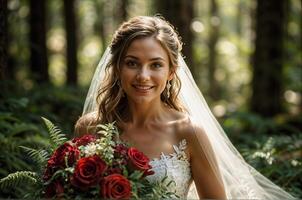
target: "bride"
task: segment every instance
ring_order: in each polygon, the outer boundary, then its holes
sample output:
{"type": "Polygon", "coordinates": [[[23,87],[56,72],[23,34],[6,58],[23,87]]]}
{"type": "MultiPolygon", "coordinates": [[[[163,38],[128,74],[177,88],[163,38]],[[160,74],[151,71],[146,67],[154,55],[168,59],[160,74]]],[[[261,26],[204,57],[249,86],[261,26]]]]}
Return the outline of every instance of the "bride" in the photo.
{"type": "Polygon", "coordinates": [[[294,199],[293,197],[271,182],[246,163],[231,143],[209,109],[194,81],[181,55],[181,41],[172,26],[162,18],[156,17],[139,16],[131,19],[121,25],[114,35],[110,46],[104,54],[97,68],[90,87],[84,107],[83,115],[76,123],[76,134],[81,135],[95,131],[96,125],[100,123],[106,123],[115,121],[122,133],[121,139],[128,142],[143,152],[151,159],[150,163],[156,173],[148,178],[152,181],[161,180],[165,175],[174,182],[169,189],[181,198],[234,199],[294,199]]]}

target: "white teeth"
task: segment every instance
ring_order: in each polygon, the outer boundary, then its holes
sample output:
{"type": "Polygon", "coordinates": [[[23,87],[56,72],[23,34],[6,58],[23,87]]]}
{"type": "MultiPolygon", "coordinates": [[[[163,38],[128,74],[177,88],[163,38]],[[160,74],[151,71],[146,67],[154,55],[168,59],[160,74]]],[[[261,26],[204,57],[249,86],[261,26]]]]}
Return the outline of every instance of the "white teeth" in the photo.
{"type": "Polygon", "coordinates": [[[152,88],[153,87],[147,86],[137,86],[136,84],[135,88],[144,90],[148,90],[152,88]]]}

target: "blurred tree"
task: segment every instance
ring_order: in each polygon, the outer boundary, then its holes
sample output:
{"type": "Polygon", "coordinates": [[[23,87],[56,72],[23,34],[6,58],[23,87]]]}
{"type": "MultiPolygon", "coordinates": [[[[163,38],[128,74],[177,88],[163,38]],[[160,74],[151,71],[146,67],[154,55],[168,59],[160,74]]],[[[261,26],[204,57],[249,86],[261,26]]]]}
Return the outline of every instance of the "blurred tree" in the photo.
{"type": "Polygon", "coordinates": [[[272,116],[281,112],[282,110],[282,78],[283,56],[284,21],[285,19],[285,0],[257,0],[256,17],[256,42],[255,51],[253,57],[253,69],[252,90],[253,92],[251,102],[251,110],[263,116],[272,116]]]}
{"type": "Polygon", "coordinates": [[[218,83],[215,77],[215,74],[217,66],[217,56],[216,47],[219,37],[219,23],[220,25],[219,10],[218,5],[216,0],[211,0],[210,3],[210,32],[208,44],[209,52],[209,60],[208,64],[209,72],[209,82],[210,86],[209,90],[209,94],[213,100],[217,100],[220,98],[219,95],[220,94],[219,89],[218,83]]]}
{"type": "Polygon", "coordinates": [[[8,60],[7,53],[7,0],[0,0],[0,80],[4,80],[5,78],[5,72],[7,69],[8,68],[7,64],[8,60]]]}
{"type": "Polygon", "coordinates": [[[31,55],[30,57],[32,78],[39,83],[40,82],[49,82],[48,65],[47,51],[46,44],[46,29],[45,18],[46,14],[45,1],[35,0],[29,0],[30,8],[30,47],[31,55]]]}
{"type": "Polygon", "coordinates": [[[182,39],[183,44],[184,42],[182,53],[184,54],[187,65],[188,65],[192,72],[194,77],[196,78],[199,70],[197,69],[193,66],[192,49],[193,34],[191,28],[192,18],[193,20],[194,14],[194,10],[193,8],[194,4],[194,0],[156,0],[155,3],[156,11],[157,11],[171,23],[173,24],[179,33],[182,39]]]}
{"type": "Polygon", "coordinates": [[[78,60],[77,59],[77,33],[76,18],[74,9],[75,5],[75,0],[64,0],[64,7],[65,27],[66,31],[67,51],[67,84],[70,85],[77,85],[78,80],[77,77],[78,60]]]}
{"type": "Polygon", "coordinates": [[[106,33],[105,28],[105,23],[106,21],[104,11],[104,7],[105,5],[103,1],[94,1],[94,5],[96,16],[96,20],[94,24],[94,31],[97,36],[101,35],[100,36],[102,46],[104,52],[107,45],[106,33]]]}
{"type": "Polygon", "coordinates": [[[129,1],[127,0],[121,0],[123,1],[118,1],[119,3],[117,5],[117,9],[116,11],[118,19],[118,22],[121,23],[124,21],[126,21],[128,16],[127,9],[129,1]]]}
{"type": "Polygon", "coordinates": [[[236,24],[236,30],[239,37],[243,36],[242,35],[242,29],[243,13],[244,4],[243,0],[238,0],[237,9],[236,24]]]}
{"type": "Polygon", "coordinates": [[[302,33],[301,29],[302,25],[302,4],[300,0],[294,0],[290,1],[286,1],[286,18],[285,41],[285,47],[286,51],[284,53],[284,76],[285,76],[284,80],[285,96],[287,96],[286,101],[291,103],[285,105],[291,113],[295,114],[302,113],[302,98],[298,98],[290,100],[286,94],[289,92],[295,92],[291,93],[298,96],[302,94],[302,37],[301,33],[302,33]]]}

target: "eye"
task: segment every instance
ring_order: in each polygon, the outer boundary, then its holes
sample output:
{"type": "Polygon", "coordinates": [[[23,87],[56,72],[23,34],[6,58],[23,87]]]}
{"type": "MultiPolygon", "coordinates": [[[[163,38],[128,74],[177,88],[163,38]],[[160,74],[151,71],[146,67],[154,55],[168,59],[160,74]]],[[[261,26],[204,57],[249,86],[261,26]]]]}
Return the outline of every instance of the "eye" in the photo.
{"type": "Polygon", "coordinates": [[[130,60],[126,60],[125,62],[126,66],[131,68],[135,68],[138,64],[136,61],[130,60]]]}
{"type": "Polygon", "coordinates": [[[151,66],[154,68],[160,68],[164,65],[163,64],[159,62],[155,62],[154,64],[153,62],[151,66]]]}

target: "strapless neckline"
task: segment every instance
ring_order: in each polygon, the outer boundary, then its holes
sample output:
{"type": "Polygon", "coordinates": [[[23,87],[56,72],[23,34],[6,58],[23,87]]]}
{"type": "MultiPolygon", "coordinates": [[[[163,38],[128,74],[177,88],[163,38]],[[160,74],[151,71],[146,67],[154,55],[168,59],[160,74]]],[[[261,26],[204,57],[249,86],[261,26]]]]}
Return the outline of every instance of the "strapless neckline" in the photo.
{"type": "Polygon", "coordinates": [[[150,163],[155,174],[147,177],[148,181],[155,182],[162,181],[166,175],[167,177],[164,182],[167,184],[172,181],[174,183],[169,185],[168,190],[176,194],[179,198],[184,199],[186,198],[192,178],[191,174],[190,163],[186,154],[184,150],[188,147],[185,139],[182,139],[178,145],[173,145],[174,152],[170,154],[166,154],[162,152],[160,158],[151,158],[150,163]]]}

